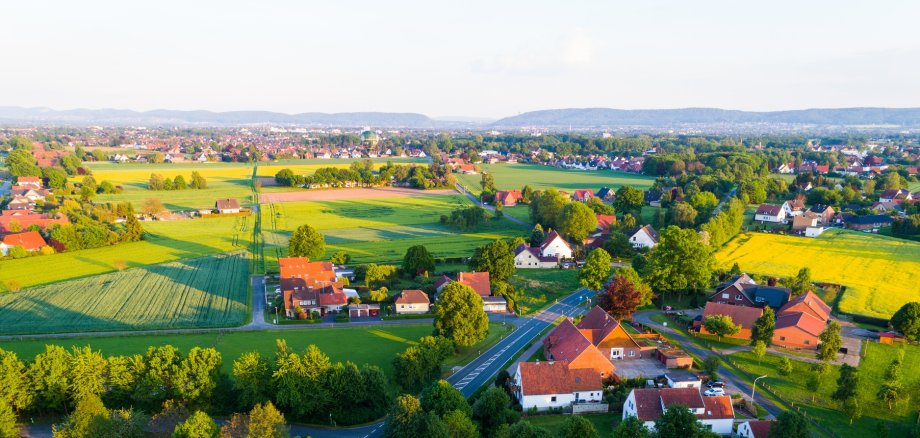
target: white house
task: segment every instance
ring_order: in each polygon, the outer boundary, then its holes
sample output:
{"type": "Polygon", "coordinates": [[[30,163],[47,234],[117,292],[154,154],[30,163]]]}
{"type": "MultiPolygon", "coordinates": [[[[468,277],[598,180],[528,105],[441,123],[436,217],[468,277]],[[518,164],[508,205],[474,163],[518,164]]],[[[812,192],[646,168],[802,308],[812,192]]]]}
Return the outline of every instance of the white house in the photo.
{"type": "Polygon", "coordinates": [[[540,252],[543,257],[553,257],[557,259],[564,258],[571,258],[573,253],[572,249],[569,245],[555,230],[551,230],[542,243],[540,247],[540,252]]]}
{"type": "Polygon", "coordinates": [[[624,403],[622,418],[637,417],[650,430],[655,430],[655,422],[670,406],[679,405],[687,406],[690,410],[705,427],[720,435],[730,435],[732,432],[734,413],[730,397],[724,396],[705,397],[701,395],[698,388],[641,388],[632,390],[624,403]]]}
{"type": "Polygon", "coordinates": [[[647,225],[640,228],[630,236],[629,241],[634,248],[652,248],[658,244],[658,234],[651,225],[647,225]]]}
{"type": "Polygon", "coordinates": [[[782,205],[761,204],[755,214],[754,220],[763,223],[769,222],[772,223],[783,223],[786,219],[786,212],[782,205]]]}
{"type": "Polygon", "coordinates": [[[402,290],[394,301],[394,306],[396,314],[419,314],[428,313],[430,308],[430,301],[426,293],[420,290],[402,290]]]}
{"type": "Polygon", "coordinates": [[[489,313],[498,313],[507,312],[508,304],[507,306],[507,301],[504,297],[498,296],[482,296],[483,306],[484,312],[489,313]]]}
{"type": "Polygon", "coordinates": [[[687,372],[669,372],[664,375],[669,387],[674,388],[701,388],[702,384],[702,380],[695,374],[687,372]]]}
{"type": "Polygon", "coordinates": [[[805,236],[808,237],[817,237],[822,234],[825,230],[825,228],[820,226],[810,226],[805,229],[805,236]]]}
{"type": "Polygon", "coordinates": [[[525,244],[521,244],[514,250],[514,264],[516,268],[528,269],[533,268],[554,268],[558,266],[558,260],[556,257],[540,255],[539,249],[530,247],[525,244]]]}
{"type": "Polygon", "coordinates": [[[577,404],[601,404],[603,400],[603,384],[600,375],[592,369],[570,369],[567,361],[520,362],[514,377],[514,393],[524,410],[535,408],[540,411],[556,408],[568,407],[577,404]]]}
{"type": "Polygon", "coordinates": [[[737,437],[742,438],[767,438],[769,435],[769,431],[773,423],[772,421],[760,420],[750,420],[739,424],[736,433],[737,437]]]}
{"type": "Polygon", "coordinates": [[[796,199],[790,200],[785,201],[782,205],[782,209],[783,209],[787,217],[792,217],[802,215],[805,211],[804,197],[797,197],[796,199]]]}

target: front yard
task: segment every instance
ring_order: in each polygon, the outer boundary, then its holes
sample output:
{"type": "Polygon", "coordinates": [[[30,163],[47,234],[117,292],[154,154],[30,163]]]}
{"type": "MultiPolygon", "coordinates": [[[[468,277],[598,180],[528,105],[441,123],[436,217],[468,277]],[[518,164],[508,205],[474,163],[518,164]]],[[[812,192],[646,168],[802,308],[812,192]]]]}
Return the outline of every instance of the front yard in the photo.
{"type": "Polygon", "coordinates": [[[577,277],[578,271],[574,269],[518,269],[510,280],[511,285],[522,291],[524,296],[517,302],[525,315],[536,313],[547,305],[570,294],[581,287],[577,277]]]}

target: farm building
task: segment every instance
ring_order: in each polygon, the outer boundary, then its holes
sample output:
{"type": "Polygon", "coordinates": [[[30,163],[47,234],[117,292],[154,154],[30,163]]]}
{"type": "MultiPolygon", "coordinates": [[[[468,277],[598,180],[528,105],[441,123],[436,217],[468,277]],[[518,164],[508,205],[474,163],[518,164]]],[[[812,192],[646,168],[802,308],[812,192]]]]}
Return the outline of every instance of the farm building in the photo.
{"type": "Polygon", "coordinates": [[[693,364],[693,358],[686,352],[678,348],[670,346],[659,346],[656,350],[657,359],[668,368],[672,368],[689,369],[693,364]]]}
{"type": "Polygon", "coordinates": [[[17,246],[22,248],[28,252],[33,252],[38,251],[42,248],[47,245],[45,241],[39,233],[35,231],[21,233],[5,235],[0,243],[0,251],[2,251],[3,256],[7,256],[10,249],[17,246]]]}
{"type": "Polygon", "coordinates": [[[500,191],[496,192],[494,199],[495,205],[500,203],[505,206],[514,206],[523,199],[521,192],[518,190],[511,190],[507,191],[500,191]]]}
{"type": "Polygon", "coordinates": [[[241,210],[240,205],[237,199],[233,198],[227,198],[225,199],[220,199],[215,202],[215,208],[219,213],[224,214],[239,213],[241,210]]]}

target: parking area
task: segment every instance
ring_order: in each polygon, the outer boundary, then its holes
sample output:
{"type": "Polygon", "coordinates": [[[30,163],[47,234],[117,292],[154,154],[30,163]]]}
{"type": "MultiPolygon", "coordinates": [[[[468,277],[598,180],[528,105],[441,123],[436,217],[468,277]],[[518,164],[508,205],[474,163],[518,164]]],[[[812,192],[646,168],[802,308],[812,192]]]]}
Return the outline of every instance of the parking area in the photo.
{"type": "Polygon", "coordinates": [[[662,363],[657,360],[650,358],[642,358],[635,360],[623,360],[615,361],[614,364],[616,367],[616,374],[621,377],[628,378],[633,378],[641,376],[651,378],[661,375],[669,371],[662,363]]]}

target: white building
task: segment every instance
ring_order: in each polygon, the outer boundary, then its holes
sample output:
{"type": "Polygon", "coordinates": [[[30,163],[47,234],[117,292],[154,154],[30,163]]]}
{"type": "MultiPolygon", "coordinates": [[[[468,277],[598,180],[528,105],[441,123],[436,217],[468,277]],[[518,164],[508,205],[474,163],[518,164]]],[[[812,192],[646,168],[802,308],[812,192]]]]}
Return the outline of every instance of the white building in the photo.
{"type": "Polygon", "coordinates": [[[658,234],[651,225],[647,225],[640,228],[630,236],[629,241],[634,248],[652,248],[658,244],[658,234]]]}
{"type": "Polygon", "coordinates": [[[702,387],[702,380],[695,374],[688,372],[670,372],[663,375],[668,382],[668,386],[672,388],[696,388],[698,389],[702,387]]]}
{"type": "Polygon", "coordinates": [[[402,290],[394,301],[394,309],[397,314],[421,314],[428,313],[430,309],[430,301],[426,293],[420,290],[402,290]]]}
{"type": "Polygon", "coordinates": [[[769,435],[769,431],[773,423],[772,421],[760,420],[750,420],[739,424],[738,426],[736,435],[740,438],[767,438],[769,435]]]}
{"type": "Polygon", "coordinates": [[[524,410],[535,408],[540,411],[556,408],[568,407],[577,404],[594,404],[601,405],[603,400],[603,385],[600,375],[592,369],[570,369],[567,361],[520,362],[514,377],[514,393],[524,410]]]}
{"type": "Polygon", "coordinates": [[[825,228],[824,227],[816,226],[810,226],[805,229],[805,236],[808,237],[817,237],[822,234],[825,230],[825,228]]]}
{"type": "Polygon", "coordinates": [[[761,204],[755,214],[754,220],[763,223],[769,222],[772,223],[783,223],[786,219],[786,211],[781,205],[761,204]]]}
{"type": "Polygon", "coordinates": [[[525,244],[520,244],[514,251],[514,264],[516,268],[528,269],[535,268],[554,268],[558,266],[558,260],[556,257],[540,255],[539,249],[530,247],[525,244]]]}
{"type": "Polygon", "coordinates": [[[698,388],[643,388],[632,390],[623,405],[623,420],[630,416],[637,417],[650,430],[655,430],[655,421],[672,405],[682,405],[687,407],[705,427],[720,435],[730,435],[732,432],[734,413],[730,397],[724,396],[705,397],[701,395],[698,388]]]}
{"type": "Polygon", "coordinates": [[[542,243],[540,249],[541,255],[544,257],[553,257],[557,259],[566,258],[571,258],[573,253],[572,249],[569,245],[555,230],[551,230],[542,243]]]}

